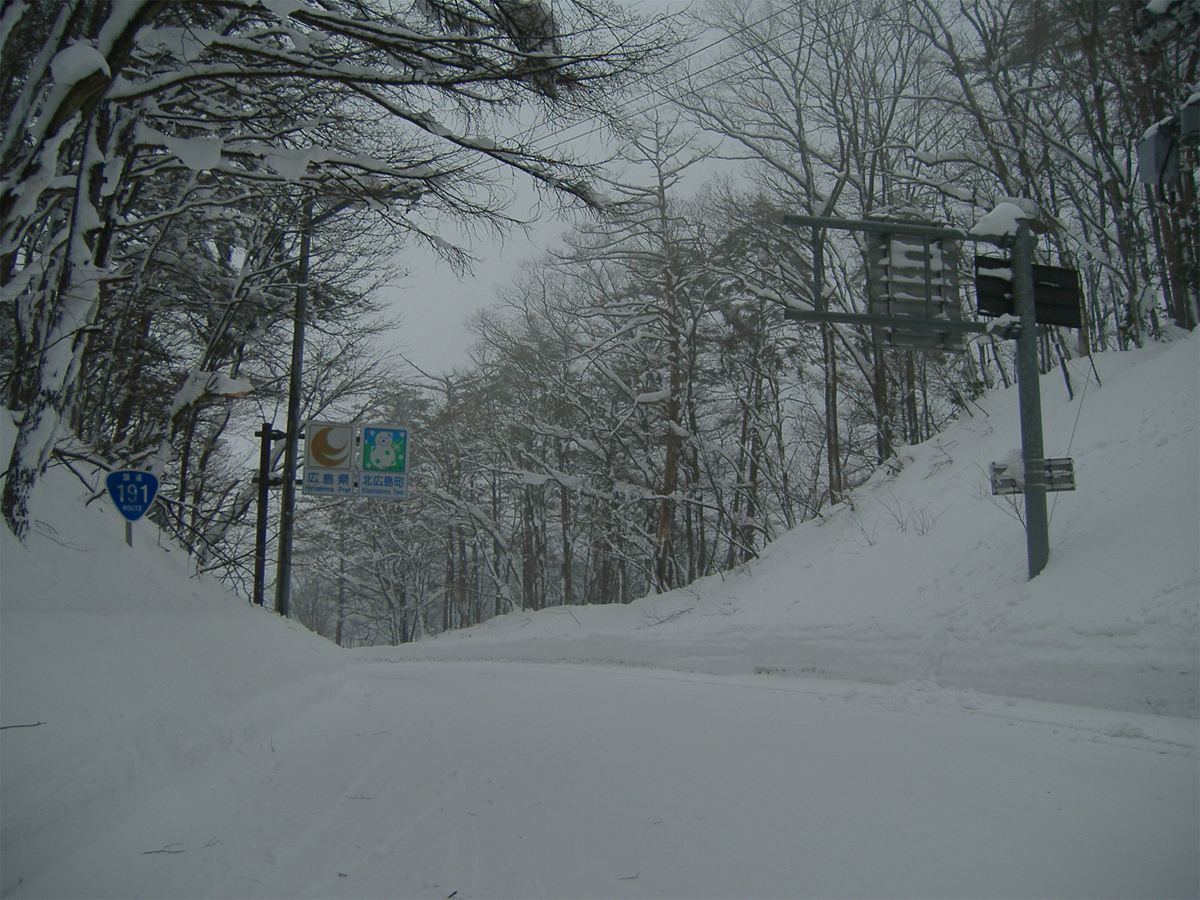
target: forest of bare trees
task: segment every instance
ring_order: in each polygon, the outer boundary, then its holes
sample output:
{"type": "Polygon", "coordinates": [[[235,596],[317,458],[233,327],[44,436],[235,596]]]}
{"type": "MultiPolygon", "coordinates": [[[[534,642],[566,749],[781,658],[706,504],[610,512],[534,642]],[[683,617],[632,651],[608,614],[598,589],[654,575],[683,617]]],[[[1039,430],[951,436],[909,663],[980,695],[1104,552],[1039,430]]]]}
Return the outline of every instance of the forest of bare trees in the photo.
{"type": "MultiPolygon", "coordinates": [[[[305,355],[304,416],[403,423],[413,434],[408,502],[302,501],[297,526],[292,615],[340,644],[399,643],[517,609],[627,601],[743,565],[779,534],[843,501],[874,471],[973,409],[980,392],[1013,382],[1012,350],[1003,342],[975,342],[962,354],[886,349],[866,327],[785,324],[781,307],[812,302],[812,252],[805,235],[782,226],[783,214],[918,219],[966,228],[1006,197],[1037,203],[1038,261],[1080,271],[1086,327],[1043,329],[1042,371],[1078,354],[1139,346],[1196,327],[1200,251],[1195,146],[1185,147],[1177,182],[1139,184],[1135,146],[1145,129],[1175,112],[1199,88],[1200,2],[942,0],[699,4],[676,20],[638,21],[616,5],[530,0],[122,3],[3,1],[0,28],[3,56],[2,237],[4,402],[21,426],[5,479],[1,511],[15,534],[29,531],[28,499],[46,465],[70,465],[93,486],[104,467],[151,467],[165,480],[158,518],[207,570],[249,594],[254,481],[238,442],[278,414],[285,385],[305,210],[311,215],[310,338],[305,355]],[[419,373],[388,352],[377,287],[399,275],[404,247],[423,240],[461,266],[467,255],[437,234],[439,216],[503,229],[508,170],[573,208],[558,248],[528,262],[473,322],[472,362],[447,373],[419,373]],[[556,150],[555,134],[586,121],[605,150],[589,158],[556,150]],[[719,155],[725,174],[703,179],[719,155]]],[[[866,246],[850,236],[831,241],[824,258],[826,302],[846,312],[865,310],[866,246]]],[[[963,316],[975,317],[969,253],[962,253],[963,316]]]]}

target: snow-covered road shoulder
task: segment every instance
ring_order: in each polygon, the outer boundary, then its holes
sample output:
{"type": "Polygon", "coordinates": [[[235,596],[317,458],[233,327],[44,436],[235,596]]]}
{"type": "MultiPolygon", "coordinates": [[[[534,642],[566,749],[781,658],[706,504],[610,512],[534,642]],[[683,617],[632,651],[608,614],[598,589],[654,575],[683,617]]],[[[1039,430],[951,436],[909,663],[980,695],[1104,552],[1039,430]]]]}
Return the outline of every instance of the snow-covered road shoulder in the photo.
{"type": "Polygon", "coordinates": [[[894,684],[914,680],[1046,701],[1197,718],[1200,706],[1200,338],[1124,353],[1071,361],[1072,399],[1059,372],[1042,377],[1046,454],[1075,458],[1078,490],[1051,495],[1051,562],[1038,578],[1028,581],[1019,507],[989,493],[988,467],[1020,447],[1016,389],[991,392],[946,431],[920,446],[907,447],[844,503],[776,540],[755,563],[625,607],[561,607],[498,617],[471,629],[392,649],[359,651],[372,659],[495,659],[616,663],[720,674],[766,672],[894,684]]]}
{"type": "Polygon", "coordinates": [[[1077,396],[1068,399],[1060,374],[1042,380],[1048,453],[1075,457],[1080,489],[1053,501],[1050,565],[1034,582],[1025,580],[1024,535],[1011,509],[986,492],[988,462],[1010,455],[1017,440],[1015,391],[991,393],[944,434],[901,455],[827,515],[777,539],[749,566],[628,605],[518,611],[465,631],[400,647],[345,651],[196,577],[143,519],[126,547],[123,519],[63,468],[51,469],[35,497],[28,546],[0,532],[0,892],[5,896],[837,896],[1196,896],[1200,814],[1197,717],[1200,676],[1200,341],[1194,336],[1139,352],[1098,356],[1099,387],[1085,359],[1070,363],[1077,396]]]}

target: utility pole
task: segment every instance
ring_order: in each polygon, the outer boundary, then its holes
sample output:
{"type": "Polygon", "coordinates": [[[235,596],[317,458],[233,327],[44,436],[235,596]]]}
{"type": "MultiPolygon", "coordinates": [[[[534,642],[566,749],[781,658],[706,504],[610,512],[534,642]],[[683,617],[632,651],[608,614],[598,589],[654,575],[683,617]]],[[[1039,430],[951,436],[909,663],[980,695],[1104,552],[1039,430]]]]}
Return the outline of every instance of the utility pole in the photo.
{"type": "Polygon", "coordinates": [[[308,300],[309,257],[311,248],[313,202],[311,193],[305,204],[302,226],[298,278],[296,293],[284,457],[283,463],[279,552],[277,569],[275,609],[282,616],[289,616],[298,448],[300,433],[300,401],[302,385],[304,342],[308,300]]]}

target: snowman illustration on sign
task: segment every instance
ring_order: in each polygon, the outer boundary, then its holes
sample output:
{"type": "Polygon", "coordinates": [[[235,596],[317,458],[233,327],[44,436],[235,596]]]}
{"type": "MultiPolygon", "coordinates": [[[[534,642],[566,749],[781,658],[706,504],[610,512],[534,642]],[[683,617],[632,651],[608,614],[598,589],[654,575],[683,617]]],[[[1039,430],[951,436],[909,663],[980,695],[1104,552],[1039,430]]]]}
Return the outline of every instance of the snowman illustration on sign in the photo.
{"type": "Polygon", "coordinates": [[[378,469],[390,469],[395,467],[396,459],[396,451],[392,445],[392,434],[388,431],[376,431],[373,447],[370,456],[372,467],[378,469]]]}

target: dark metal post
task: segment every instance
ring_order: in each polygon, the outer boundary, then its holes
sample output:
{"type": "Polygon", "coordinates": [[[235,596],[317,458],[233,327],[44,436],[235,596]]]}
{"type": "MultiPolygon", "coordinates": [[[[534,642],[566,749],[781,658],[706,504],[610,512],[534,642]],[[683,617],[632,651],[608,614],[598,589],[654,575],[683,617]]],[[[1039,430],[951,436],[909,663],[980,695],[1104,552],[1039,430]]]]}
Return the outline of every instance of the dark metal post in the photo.
{"type": "Polygon", "coordinates": [[[1017,360],[1018,394],[1024,468],[1024,487],[1029,579],[1035,578],[1048,562],[1049,544],[1043,440],[1033,279],[1033,237],[1028,221],[1020,220],[1012,255],[1012,281],[1015,312],[1020,319],[1020,332],[1017,338],[1017,360]]]}
{"type": "Polygon", "coordinates": [[[279,552],[277,570],[275,605],[276,612],[285,617],[289,615],[297,462],[300,431],[300,397],[302,389],[304,334],[307,315],[309,257],[311,246],[312,216],[312,202],[311,197],[306,204],[303,216],[294,320],[282,486],[279,552]]]}
{"type": "Polygon", "coordinates": [[[268,515],[268,489],[279,484],[279,479],[270,477],[270,455],[272,442],[286,437],[285,433],[274,430],[273,425],[263,422],[262,429],[254,434],[260,438],[260,457],[257,481],[258,489],[255,549],[255,568],[253,594],[251,602],[260,606],[264,605],[266,557],[266,546],[268,515]]]}

